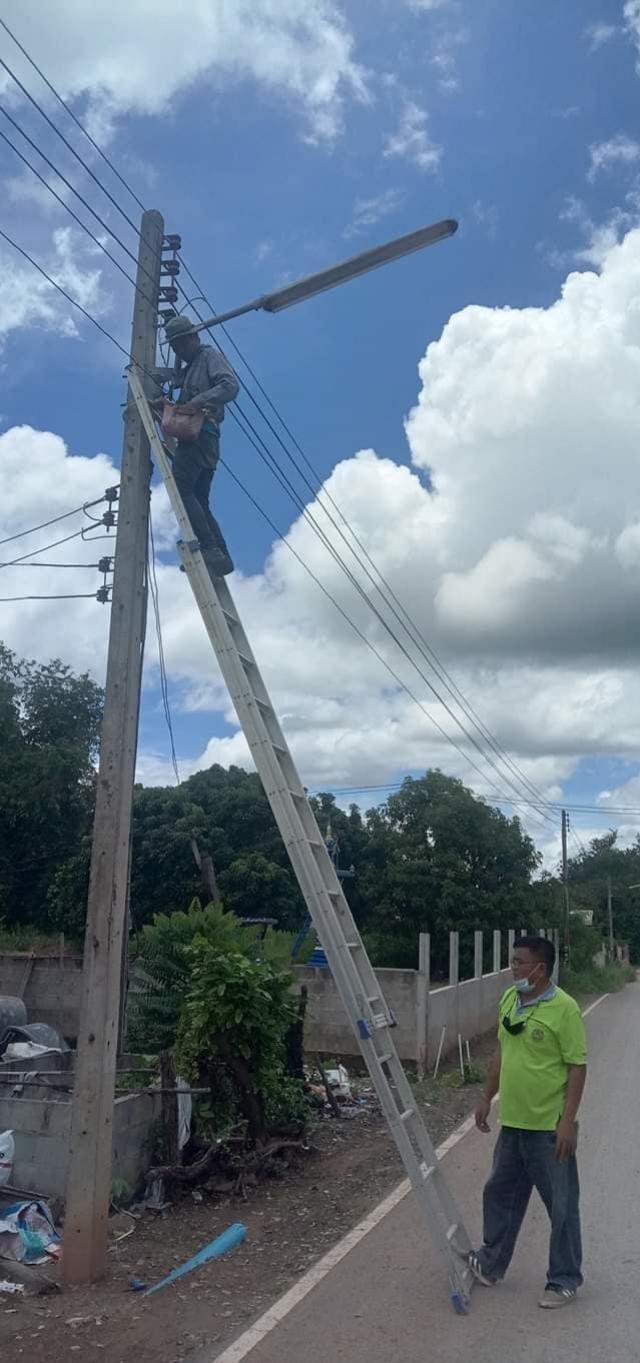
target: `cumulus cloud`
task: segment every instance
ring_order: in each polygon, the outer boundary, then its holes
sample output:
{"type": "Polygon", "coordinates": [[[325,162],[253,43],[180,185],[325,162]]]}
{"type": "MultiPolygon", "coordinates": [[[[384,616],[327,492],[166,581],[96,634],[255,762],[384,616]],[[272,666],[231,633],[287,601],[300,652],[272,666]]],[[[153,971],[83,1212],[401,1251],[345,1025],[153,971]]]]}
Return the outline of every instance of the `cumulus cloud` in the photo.
{"type": "Polygon", "coordinates": [[[385,143],[383,152],[384,158],[396,157],[407,160],[417,166],[420,170],[435,171],[439,166],[442,155],[442,147],[433,142],[428,131],[428,112],[412,100],[408,100],[405,104],[397,131],[389,136],[385,143]]]}
{"type": "MultiPolygon", "coordinates": [[[[0,342],[16,329],[28,326],[38,326],[69,338],[77,337],[80,315],[34,267],[8,245],[0,242],[0,264],[4,285],[0,299],[0,342]]],[[[109,295],[103,290],[101,268],[94,263],[98,247],[85,249],[85,238],[68,228],[61,228],[54,232],[50,247],[40,262],[52,279],[84,308],[99,318],[109,312],[111,304],[109,295]]]]}
{"type": "MultiPolygon", "coordinates": [[[[546,795],[556,797],[582,756],[615,753],[634,759],[640,745],[637,675],[640,634],[637,627],[637,566],[640,556],[636,466],[640,427],[640,230],[632,230],[606,253],[600,271],[571,272],[557,300],[547,308],[468,307],[453,316],[420,362],[421,391],[406,424],[412,467],[400,466],[368,449],[338,463],[326,485],[389,583],[491,730],[546,795]]],[[[291,525],[286,539],[382,657],[374,656],[282,542],[275,543],[260,574],[232,577],[231,588],[307,785],[373,785],[403,771],[441,765],[490,797],[505,783],[474,754],[483,776],[433,728],[432,718],[464,747],[465,740],[427,684],[427,664],[342,543],[317,499],[310,508],[407,647],[402,655],[301,517],[291,525]]],[[[250,759],[186,582],[175,561],[173,523],[163,491],[154,496],[164,640],[183,772],[216,760],[248,764],[250,759]],[[180,712],[201,714],[203,739],[194,753],[180,745],[180,712]]],[[[71,454],[56,435],[22,429],[0,439],[0,537],[101,491],[116,476],[111,460],[71,454]]],[[[62,651],[74,666],[103,667],[106,614],[89,602],[36,609],[4,606],[0,633],[18,652],[46,656],[62,651]]],[[[140,769],[156,780],[167,770],[157,752],[142,752],[140,769]]],[[[145,682],[151,699],[158,674],[151,641],[145,682]]],[[[17,591],[25,575],[2,569],[3,581],[17,591]]]]}
{"type": "MultiPolygon", "coordinates": [[[[287,100],[302,113],[309,141],[332,141],[341,130],[344,106],[351,98],[362,102],[368,98],[367,75],[355,56],[353,35],[339,5],[330,0],[215,0],[190,7],[188,22],[183,22],[170,0],[134,0],[119,9],[115,23],[112,0],[94,0],[88,24],[85,0],[66,0],[64,7],[39,4],[39,0],[25,0],[15,18],[15,33],[65,97],[86,99],[92,135],[106,141],[121,114],[157,115],[176,108],[176,99],[196,85],[204,98],[220,91],[222,82],[255,81],[265,92],[287,100]]],[[[16,51],[11,58],[22,77],[27,66],[16,51]]],[[[8,77],[0,77],[0,89],[9,87],[8,77]]]]}

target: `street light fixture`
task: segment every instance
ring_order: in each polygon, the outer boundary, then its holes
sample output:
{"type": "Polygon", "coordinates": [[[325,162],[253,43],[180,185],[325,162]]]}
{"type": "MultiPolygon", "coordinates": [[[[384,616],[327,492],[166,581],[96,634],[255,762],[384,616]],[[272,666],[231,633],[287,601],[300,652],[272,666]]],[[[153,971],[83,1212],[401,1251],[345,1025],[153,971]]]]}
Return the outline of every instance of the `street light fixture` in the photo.
{"type": "Polygon", "coordinates": [[[234,309],[207,319],[197,324],[195,331],[202,331],[253,311],[260,310],[275,313],[317,294],[337,286],[369,271],[427,247],[451,236],[457,231],[458,223],[453,219],[446,219],[422,228],[359,254],[319,272],[301,279],[234,309]]]}

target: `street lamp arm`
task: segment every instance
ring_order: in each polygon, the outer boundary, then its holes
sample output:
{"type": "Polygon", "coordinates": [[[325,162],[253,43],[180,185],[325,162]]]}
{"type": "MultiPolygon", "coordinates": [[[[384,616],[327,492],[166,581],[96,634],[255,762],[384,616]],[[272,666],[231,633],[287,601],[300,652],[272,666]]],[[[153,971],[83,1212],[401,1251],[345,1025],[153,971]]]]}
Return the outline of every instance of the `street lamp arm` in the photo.
{"type": "Polygon", "coordinates": [[[338,286],[360,275],[427,247],[454,234],[459,224],[453,219],[447,219],[422,228],[359,254],[319,272],[301,279],[234,309],[207,319],[196,326],[197,331],[204,330],[253,311],[262,310],[275,313],[317,294],[338,286]]]}

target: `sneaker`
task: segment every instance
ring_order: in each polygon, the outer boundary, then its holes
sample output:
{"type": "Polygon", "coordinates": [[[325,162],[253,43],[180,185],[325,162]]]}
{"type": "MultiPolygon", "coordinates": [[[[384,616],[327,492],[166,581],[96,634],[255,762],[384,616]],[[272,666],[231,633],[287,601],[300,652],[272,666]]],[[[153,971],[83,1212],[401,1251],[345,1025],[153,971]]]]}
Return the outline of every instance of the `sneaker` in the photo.
{"type": "Polygon", "coordinates": [[[467,1262],[473,1276],[476,1281],[487,1287],[492,1287],[496,1285],[499,1280],[491,1278],[484,1273],[478,1252],[473,1251],[469,1254],[467,1262]]]}
{"type": "Polygon", "coordinates": [[[577,1296],[577,1291],[574,1289],[568,1289],[556,1287],[552,1285],[546,1288],[537,1305],[544,1309],[556,1310],[569,1305],[575,1301],[577,1296]]]}

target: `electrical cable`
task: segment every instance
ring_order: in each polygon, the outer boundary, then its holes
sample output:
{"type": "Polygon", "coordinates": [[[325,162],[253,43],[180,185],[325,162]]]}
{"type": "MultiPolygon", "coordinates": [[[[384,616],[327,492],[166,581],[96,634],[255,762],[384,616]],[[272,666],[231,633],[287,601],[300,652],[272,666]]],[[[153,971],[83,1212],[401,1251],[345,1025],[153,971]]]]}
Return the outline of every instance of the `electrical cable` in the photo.
{"type": "Polygon", "coordinates": [[[66,543],[72,540],[83,536],[83,530],[81,529],[67,536],[53,542],[40,548],[32,549],[21,556],[11,561],[0,563],[0,568],[8,568],[25,562],[25,560],[30,559],[41,553],[45,552],[50,549],[66,543]]]}
{"type": "MultiPolygon", "coordinates": [[[[331,514],[327,512],[323,505],[325,512],[340,535],[346,546],[353,555],[360,567],[364,569],[375,589],[382,598],[387,608],[391,610],[400,624],[407,632],[412,642],[419,650],[427,663],[435,672],[441,682],[449,692],[456,704],[460,706],[469,721],[475,725],[476,729],[480,732],[485,743],[488,743],[501,762],[505,763],[514,774],[519,782],[524,783],[526,788],[532,793],[537,794],[541,805],[541,810],[544,818],[544,797],[539,794],[534,787],[514,763],[510,757],[495,740],[493,736],[469,705],[459,688],[455,684],[455,692],[450,684],[450,680],[443,669],[437,656],[420,634],[411,618],[394,593],[391,594],[405,616],[405,620],[402,619],[395,605],[390,601],[356,552],[331,514]],[[432,657],[427,656],[426,649],[432,657]],[[407,619],[410,623],[407,628],[407,619]]],[[[352,583],[371,607],[383,628],[387,630],[396,643],[413,664],[425,682],[453,720],[464,734],[468,741],[472,742],[476,749],[482,756],[484,760],[489,762],[493,769],[499,772],[499,769],[477,741],[469,732],[459,718],[442,698],[412,659],[409,654],[395,634],[389,628],[388,622],[376,609],[368,596],[362,590],[359,584],[344,562],[331,546],[330,551],[335,559],[348,575],[352,583]]],[[[137,229],[129,217],[125,214],[111,194],[107,191],[102,183],[89,168],[86,163],[64,136],[35,99],[30,93],[8,65],[0,57],[0,62],[28,99],[71,151],[82,166],[91,176],[111,201],[119,210],[137,233],[137,229]]],[[[135,282],[120,265],[106,248],[82,222],[77,216],[45,180],[19,151],[9,139],[5,138],[9,145],[33,171],[54,196],[71,214],[74,219],[99,247],[103,250],[108,257],[135,286],[135,282]]],[[[247,388],[247,395],[262,416],[270,430],[281,446],[283,450],[307,485],[312,493],[317,498],[320,505],[322,505],[317,490],[308,480],[294,457],[287,448],[279,434],[251,392],[247,388]]],[[[107,225],[64,176],[60,176],[65,183],[99,222],[104,229],[111,234],[125,252],[135,261],[135,258],[122,241],[109,229],[107,225]]],[[[55,173],[60,175],[60,173],[50,160],[40,150],[9,115],[3,110],[9,120],[43,158],[55,173]]],[[[264,395],[278,416],[277,411],[254,373],[248,365],[241,352],[230,336],[226,328],[223,328],[224,333],[230,340],[243,362],[252,374],[264,395]]],[[[356,540],[387,589],[391,592],[392,590],[378,569],[351,527],[349,526],[350,531],[356,540]]],[[[207,302],[206,296],[202,292],[200,284],[185,263],[181,260],[186,272],[200,292],[200,296],[207,302]]],[[[313,517],[302,507],[302,514],[311,522],[317,534],[319,529],[313,517]]],[[[244,419],[253,431],[255,436],[259,439],[266,451],[266,446],[247,417],[243,412],[244,419]]],[[[349,524],[331,497],[332,503],[345,524],[349,524]]],[[[313,469],[296,440],[297,447],[308,465],[313,469]]],[[[292,485],[289,484],[292,494],[299,505],[301,500],[294,492],[292,485]]],[[[326,547],[330,548],[330,543],[327,537],[323,535],[323,541],[326,547]]],[[[277,462],[271,457],[272,472],[277,462]]],[[[61,97],[57,96],[61,104],[69,111],[61,97]]],[[[46,80],[39,68],[35,68],[41,77],[46,80]]],[[[516,788],[509,777],[507,777],[508,784],[516,788]]],[[[13,40],[17,42],[10,30],[5,26],[13,40]]],[[[197,315],[202,319],[202,315],[195,309],[197,315]]],[[[181,291],[186,298],[185,291],[181,287],[181,291]]],[[[314,469],[313,470],[315,477],[319,477],[314,469]]],[[[195,300],[186,300],[192,304],[195,300]]],[[[50,85],[51,90],[55,88],[50,85]]],[[[23,51],[22,46],[18,44],[23,51]]],[[[82,126],[78,121],[80,128],[82,126]]]]}
{"type": "Polygon", "coordinates": [[[29,595],[8,597],[0,598],[0,603],[50,600],[64,600],[89,599],[96,600],[96,593],[83,593],[81,594],[45,595],[29,595]]]}
{"type": "MultiPolygon", "coordinates": [[[[390,604],[389,600],[363,563],[349,542],[340,528],[323,506],[323,508],[334,526],[355,558],[360,567],[364,567],[369,578],[372,582],[375,589],[382,598],[386,605],[392,612],[406,631],[414,644],[424,656],[427,663],[436,673],[440,680],[445,686],[449,693],[466,715],[469,720],[475,724],[484,739],[498,756],[498,759],[506,764],[514,774],[519,781],[524,784],[527,789],[536,795],[539,802],[542,807],[539,811],[545,818],[544,807],[546,803],[541,793],[537,792],[536,788],[520,770],[510,757],[489,731],[463,695],[456,683],[450,678],[435,652],[427,642],[423,638],[406,610],[380,572],[374,563],[366,549],[334,501],[330,494],[327,494],[332,504],[344,523],[349,528],[350,532],[374,569],[390,593],[393,599],[397,604],[405,617],[405,620],[409,622],[409,628],[401,618],[394,606],[390,604]],[[424,648],[428,651],[434,661],[430,661],[429,657],[425,657],[424,648]]],[[[389,627],[388,622],[373,605],[370,599],[360,586],[346,565],[334,549],[324,532],[320,532],[313,518],[302,505],[302,512],[314,527],[315,531],[320,534],[322,541],[332,554],[335,559],[347,574],[350,580],[373,611],[382,626],[390,635],[404,654],[413,665],[422,677],[425,682],[437,699],[464,734],[467,739],[472,743],[483,758],[486,761],[500,774],[496,765],[462,723],[459,718],[451,709],[435,689],[430,681],[424,675],[404,646],[394,633],[389,627]]],[[[139,235],[137,227],[90,168],[69,141],[60,131],[52,120],[51,120],[38,102],[30,93],[9,66],[9,65],[0,58],[0,63],[19,87],[32,104],[55,132],[94,181],[103,191],[132,228],[137,235],[139,235]]],[[[41,70],[32,59],[6,24],[0,20],[3,26],[37,72],[65,110],[73,119],[105,161],[110,167],[120,181],[132,195],[140,207],[143,207],[142,202],[116,169],[113,164],[98,145],[91,137],[80,121],[45,76],[41,70]]],[[[23,156],[9,139],[5,137],[4,139],[38,177],[41,181],[70,213],[75,220],[88,234],[91,238],[105,253],[130,282],[135,283],[131,278],[99,240],[98,240],[73,212],[65,202],[55,192],[47,182],[35,169],[27,159],[23,156]]],[[[266,400],[283,426],[290,438],[295,444],[306,464],[313,472],[315,477],[318,478],[317,472],[313,468],[301,447],[289,429],[252,369],[246,360],[239,348],[230,336],[226,328],[221,328],[239,355],[243,363],[252,376],[266,400]]],[[[247,389],[247,394],[250,399],[262,416],[272,433],[278,441],[284,452],[294,465],[294,466],[320,504],[323,505],[316,488],[311,485],[295,459],[287,448],[279,434],[276,430],[251,392],[247,389]]],[[[125,252],[130,256],[132,260],[136,259],[121,240],[112,231],[107,225],[82,197],[64,176],[59,176],[77,196],[92,215],[99,221],[101,225],[118,243],[125,252]]],[[[43,158],[55,173],[60,175],[60,173],[54,165],[26,135],[16,122],[3,110],[6,116],[9,120],[43,158]]],[[[266,444],[258,434],[249,419],[243,412],[242,414],[244,419],[265,450],[267,451],[266,444]]],[[[199,290],[201,287],[185,262],[181,261],[186,273],[199,290]]],[[[290,495],[293,495],[295,500],[300,504],[300,499],[290,483],[285,478],[290,490],[290,495]]],[[[272,468],[277,468],[277,464],[273,457],[269,451],[269,456],[272,468]]],[[[200,293],[205,302],[208,302],[204,294],[200,293]]],[[[89,318],[97,325],[100,326],[93,318],[89,318]]],[[[508,784],[512,785],[510,778],[507,778],[508,784]]],[[[71,303],[75,302],[66,295],[71,303]]],[[[283,486],[282,480],[279,478],[280,485],[283,486]]],[[[258,448],[253,440],[254,448],[258,448]]],[[[201,321],[202,319],[201,314],[198,314],[201,321]]],[[[181,288],[183,294],[186,292],[181,288]]],[[[187,300],[192,303],[194,300],[187,300]]],[[[115,340],[115,338],[110,337],[110,339],[115,340]]],[[[512,789],[516,789],[515,784],[512,789]]],[[[245,428],[244,433],[247,434],[245,428]]]]}
{"type": "Polygon", "coordinates": [[[135,234],[139,236],[139,230],[133,221],[120,206],[117,201],[105,187],[64,135],[4,59],[0,58],[0,64],[30,102],[37,110],[75,158],[83,167],[133,230],[135,234]]]}
{"type": "Polygon", "coordinates": [[[135,287],[135,280],[112,254],[104,244],[78,216],[70,206],[37,169],[2,130],[0,130],[0,137],[14,152],[80,227],[90,238],[93,242],[111,261],[125,278],[135,287]]]}
{"type": "Polygon", "coordinates": [[[0,546],[39,531],[83,511],[87,512],[87,508],[97,505],[106,500],[104,496],[93,501],[85,503],[36,526],[23,530],[5,538],[0,541],[0,546]]]}
{"type": "Polygon", "coordinates": [[[59,103],[73,120],[92,146],[106,163],[123,186],[129,193],[142,211],[146,211],[140,199],[103,150],[94,139],[69,105],[62,97],[4,20],[0,17],[0,24],[7,33],[59,103]]]}

